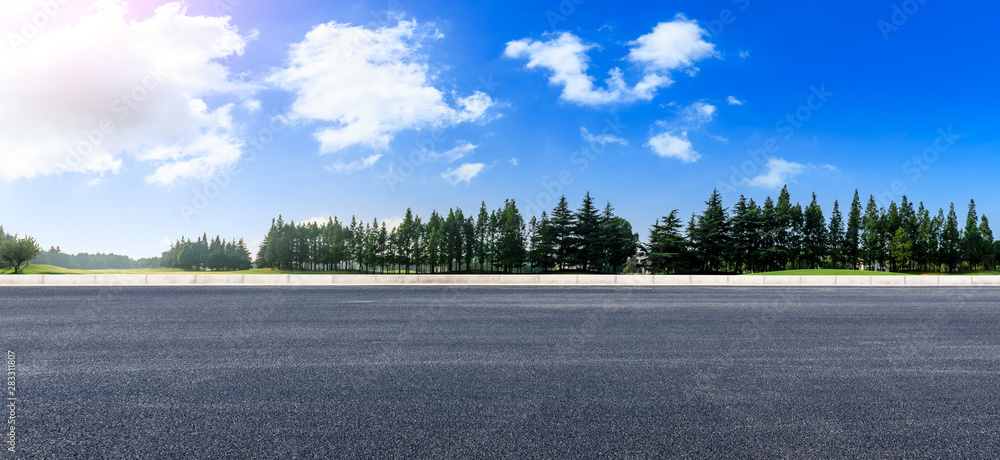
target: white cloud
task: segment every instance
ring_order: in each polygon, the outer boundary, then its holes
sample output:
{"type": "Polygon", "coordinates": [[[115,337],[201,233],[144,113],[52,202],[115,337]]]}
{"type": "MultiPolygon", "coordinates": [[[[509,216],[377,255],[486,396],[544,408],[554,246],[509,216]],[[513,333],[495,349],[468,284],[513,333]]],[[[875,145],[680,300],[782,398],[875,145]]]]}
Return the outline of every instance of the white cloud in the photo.
{"type": "Polygon", "coordinates": [[[383,219],[382,221],[386,226],[389,231],[393,230],[403,223],[405,219],[401,217],[397,216],[392,217],[387,219],[383,219]]]}
{"type": "Polygon", "coordinates": [[[375,165],[378,160],[382,157],[382,154],[374,154],[358,160],[350,162],[336,161],[325,169],[341,173],[350,173],[369,168],[375,165]]]}
{"type": "Polygon", "coordinates": [[[714,120],[717,110],[716,106],[698,101],[682,109],[676,123],[695,129],[714,120]]]}
{"type": "Polygon", "coordinates": [[[748,50],[744,51],[740,51],[739,53],[739,57],[743,59],[745,59],[749,57],[750,55],[750,51],[748,50]]]}
{"type": "Polygon", "coordinates": [[[247,112],[252,113],[258,112],[262,108],[262,104],[260,100],[255,98],[245,99],[241,105],[247,112]]]}
{"type": "Polygon", "coordinates": [[[470,183],[472,178],[476,177],[481,172],[485,165],[482,163],[466,163],[456,168],[450,169],[441,174],[441,177],[449,181],[452,185],[456,185],[460,182],[470,183]]]}
{"type": "Polygon", "coordinates": [[[628,43],[631,49],[626,59],[643,68],[643,77],[632,88],[626,84],[622,70],[616,67],[609,71],[603,87],[596,87],[594,77],[588,74],[590,59],[587,53],[597,45],[584,43],[582,39],[571,33],[565,31],[546,41],[538,41],[527,38],[508,42],[503,55],[512,58],[528,58],[527,69],[543,68],[550,71],[549,84],[562,87],[561,99],[575,104],[592,106],[650,100],[655,97],[658,90],[673,84],[669,72],[687,69],[692,75],[694,62],[716,55],[713,45],[704,40],[708,33],[694,22],[678,14],[673,21],[659,23],[652,32],[628,43]]]}
{"type": "Polygon", "coordinates": [[[434,160],[442,159],[450,163],[458,160],[474,152],[479,146],[469,143],[464,143],[443,153],[430,152],[426,154],[427,159],[434,160]]]}
{"type": "Polygon", "coordinates": [[[519,163],[517,158],[512,158],[508,161],[510,161],[511,165],[516,167],[519,163]]]}
{"type": "Polygon", "coordinates": [[[652,135],[647,144],[659,157],[673,158],[688,163],[697,161],[701,157],[688,138],[688,131],[699,130],[704,125],[713,121],[717,113],[717,106],[699,101],[679,109],[677,116],[673,120],[657,122],[657,126],[664,128],[660,133],[652,135]]]}
{"type": "Polygon", "coordinates": [[[696,61],[717,55],[714,45],[703,40],[708,36],[707,31],[701,28],[696,21],[687,19],[683,14],[677,14],[673,21],[662,22],[655,26],[652,32],[642,36],[628,44],[633,47],[628,56],[629,61],[648,65],[648,70],[663,71],[691,68],[696,61]]]}
{"type": "MultiPolygon", "coordinates": [[[[156,168],[146,181],[168,186],[184,178],[203,178],[240,160],[243,144],[230,116],[231,102],[212,107],[205,102],[206,97],[243,99],[255,89],[236,80],[219,60],[240,55],[255,33],[243,37],[226,17],[189,16],[183,3],[169,3],[159,7],[151,17],[142,21],[126,20],[127,6],[123,1],[98,0],[85,13],[59,12],[59,26],[51,25],[18,46],[0,46],[0,150],[0,178],[10,181],[65,172],[86,173],[118,172],[129,157],[156,168]]],[[[0,5],[0,16],[7,16],[10,2],[0,5]]]]}
{"type": "Polygon", "coordinates": [[[661,157],[677,159],[687,163],[695,162],[700,158],[700,154],[695,151],[691,143],[688,139],[687,132],[682,132],[675,134],[668,132],[663,132],[652,137],[647,144],[655,153],[661,157]]]}
{"type": "Polygon", "coordinates": [[[585,127],[581,127],[581,137],[588,143],[606,145],[610,143],[616,143],[624,146],[628,146],[628,142],[622,138],[609,134],[593,135],[585,127]]]}
{"type": "Polygon", "coordinates": [[[312,224],[314,223],[319,226],[326,224],[331,217],[327,216],[322,217],[318,216],[317,217],[313,217],[298,223],[306,225],[312,224]]]}
{"type": "Polygon", "coordinates": [[[321,153],[337,152],[355,145],[384,151],[397,133],[404,130],[445,127],[481,119],[494,102],[487,94],[477,91],[466,97],[454,97],[454,105],[447,103],[444,92],[430,85],[437,70],[429,67],[426,56],[419,54],[422,42],[443,37],[429,26],[419,26],[415,20],[407,21],[400,20],[395,27],[383,27],[375,30],[333,22],[317,26],[310,31],[302,42],[292,45],[287,65],[270,76],[268,81],[297,95],[290,113],[290,119],[320,122],[323,126],[314,134],[321,145],[321,153]]]}
{"type": "Polygon", "coordinates": [[[746,181],[747,185],[772,189],[776,189],[786,184],[795,177],[803,173],[813,166],[787,161],[781,158],[770,157],[765,165],[766,171],[759,175],[746,181]]]}
{"type": "Polygon", "coordinates": [[[727,101],[729,105],[733,105],[740,106],[745,104],[745,101],[739,99],[733,96],[728,96],[727,101]]]}

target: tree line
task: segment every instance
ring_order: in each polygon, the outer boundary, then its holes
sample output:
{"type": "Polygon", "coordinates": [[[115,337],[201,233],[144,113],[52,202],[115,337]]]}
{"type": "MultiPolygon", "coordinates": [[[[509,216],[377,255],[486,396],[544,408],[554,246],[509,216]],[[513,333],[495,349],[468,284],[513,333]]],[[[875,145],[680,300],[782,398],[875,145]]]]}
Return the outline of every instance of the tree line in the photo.
{"type": "Polygon", "coordinates": [[[30,262],[36,264],[44,264],[72,269],[93,270],[113,269],[120,270],[139,268],[146,268],[137,266],[136,261],[127,256],[109,253],[109,254],[100,253],[94,254],[83,253],[73,254],[63,253],[60,247],[50,247],[50,249],[42,252],[30,262]]]}
{"type": "Polygon", "coordinates": [[[639,236],[633,232],[629,222],[615,215],[610,203],[600,213],[588,191],[579,209],[571,211],[564,195],[550,216],[544,211],[540,219],[533,217],[526,223],[514,200],[506,200],[501,208],[490,210],[482,203],[477,215],[466,216],[461,208],[449,209],[447,215],[433,210],[426,222],[408,208],[401,224],[391,229],[383,222],[362,223],[352,216],[350,223],[341,222],[335,215],[324,222],[286,223],[280,215],[275,219],[259,249],[255,264],[259,267],[305,270],[422,273],[458,272],[463,271],[518,273],[573,269],[597,272],[617,272],[637,252],[639,236]]]}
{"type": "Polygon", "coordinates": [[[835,201],[829,219],[826,219],[814,193],[808,206],[792,203],[786,186],[781,191],[776,202],[769,197],[761,205],[742,196],[729,212],[722,204],[722,198],[717,190],[712,192],[701,215],[692,215],[685,227],[676,209],[657,221],[650,229],[648,243],[643,246],[644,266],[654,273],[730,272],[734,273],[757,272],[802,268],[841,268],[898,271],[914,270],[944,272],[995,270],[1000,251],[1000,241],[995,241],[986,216],[978,217],[974,201],[970,201],[964,227],[961,226],[953,203],[947,214],[940,208],[935,215],[921,203],[916,207],[904,195],[898,205],[894,200],[887,207],[879,206],[872,195],[863,209],[856,190],[846,217],[841,212],[839,202],[835,201]]]}
{"type": "Polygon", "coordinates": [[[251,255],[243,239],[228,241],[222,239],[218,236],[211,240],[207,239],[207,234],[203,234],[199,239],[193,240],[185,239],[182,235],[181,239],[171,244],[170,248],[162,254],[159,260],[159,266],[166,268],[177,268],[187,270],[223,270],[227,271],[240,270],[247,270],[252,268],[251,255]]]}

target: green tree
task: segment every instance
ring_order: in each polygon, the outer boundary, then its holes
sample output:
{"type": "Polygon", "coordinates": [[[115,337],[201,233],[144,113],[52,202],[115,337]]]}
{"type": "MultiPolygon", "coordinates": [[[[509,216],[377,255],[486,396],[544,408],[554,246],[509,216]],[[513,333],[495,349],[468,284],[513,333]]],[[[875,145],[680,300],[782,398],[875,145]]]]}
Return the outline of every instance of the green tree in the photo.
{"type": "Polygon", "coordinates": [[[900,225],[897,229],[889,245],[889,254],[895,263],[896,267],[907,267],[912,255],[912,243],[904,228],[900,225]]]}
{"type": "Polygon", "coordinates": [[[569,210],[568,203],[565,196],[562,196],[553,211],[550,218],[550,233],[548,236],[552,239],[548,242],[553,247],[556,261],[559,267],[563,269],[567,268],[569,263],[575,259],[575,244],[573,236],[574,218],[573,213],[569,210]]]}
{"type": "Polygon", "coordinates": [[[858,262],[861,257],[860,249],[861,247],[861,229],[862,219],[860,199],[856,188],[849,212],[847,226],[844,239],[844,255],[847,259],[846,262],[854,269],[858,269],[858,262]]]}
{"type": "Polygon", "coordinates": [[[887,257],[887,250],[883,242],[881,229],[883,221],[882,212],[875,202],[874,196],[870,196],[861,224],[862,235],[861,236],[862,256],[865,262],[866,268],[870,270],[878,270],[883,269],[885,261],[887,257]]]}
{"type": "Polygon", "coordinates": [[[950,272],[955,272],[959,270],[962,256],[961,251],[962,237],[958,228],[957,214],[952,203],[946,220],[944,226],[940,242],[940,259],[941,263],[948,266],[950,272]]]}
{"type": "Polygon", "coordinates": [[[726,259],[731,251],[731,244],[729,236],[729,221],[726,210],[722,205],[722,198],[716,188],[706,203],[706,210],[698,220],[696,231],[697,248],[703,261],[705,271],[721,271],[726,263],[726,259]]]}
{"type": "Polygon", "coordinates": [[[596,267],[599,268],[601,253],[600,219],[592,197],[587,191],[581,206],[576,213],[572,228],[572,233],[575,247],[571,257],[571,261],[585,271],[596,267]]]}
{"type": "Polygon", "coordinates": [[[650,230],[649,242],[645,247],[648,267],[654,273],[678,273],[687,270],[687,243],[681,232],[683,226],[678,216],[678,210],[674,209],[666,216],[656,222],[650,230]]]}
{"type": "Polygon", "coordinates": [[[962,257],[972,271],[979,268],[983,261],[983,252],[984,244],[979,229],[980,222],[978,217],[974,200],[971,200],[969,205],[966,224],[962,239],[961,247],[962,257]]]}
{"type": "Polygon", "coordinates": [[[35,258],[42,252],[41,248],[33,237],[26,237],[19,239],[15,236],[11,239],[0,243],[0,260],[2,260],[9,266],[14,268],[15,275],[20,272],[22,268],[28,265],[29,261],[35,258]]]}
{"type": "Polygon", "coordinates": [[[839,202],[835,200],[829,223],[829,227],[827,231],[827,241],[826,248],[827,252],[830,256],[834,266],[838,268],[848,263],[850,257],[847,255],[843,217],[839,207],[839,202]]]}
{"type": "Polygon", "coordinates": [[[827,231],[825,219],[820,206],[817,202],[817,197],[813,192],[811,204],[806,209],[804,215],[804,221],[802,241],[805,262],[808,264],[809,268],[819,268],[820,263],[826,255],[827,243],[827,231]]]}

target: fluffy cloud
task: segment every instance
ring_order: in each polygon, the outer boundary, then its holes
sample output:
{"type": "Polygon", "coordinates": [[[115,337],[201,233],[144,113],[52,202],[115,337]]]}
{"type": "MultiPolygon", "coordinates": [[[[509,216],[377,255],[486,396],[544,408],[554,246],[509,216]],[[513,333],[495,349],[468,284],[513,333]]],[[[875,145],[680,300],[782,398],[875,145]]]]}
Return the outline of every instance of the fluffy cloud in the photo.
{"type": "Polygon", "coordinates": [[[647,144],[657,155],[661,157],[678,159],[686,163],[695,162],[701,157],[688,138],[688,131],[698,130],[704,125],[713,121],[717,113],[717,106],[698,101],[680,109],[675,119],[667,121],[661,121],[656,124],[664,130],[656,134],[652,135],[647,144]]]}
{"type": "Polygon", "coordinates": [[[510,58],[528,58],[527,69],[543,68],[550,72],[549,81],[551,85],[563,87],[560,99],[574,104],[593,106],[653,99],[660,88],[668,87],[673,82],[668,74],[673,71],[684,69],[694,72],[693,64],[698,61],[716,55],[714,45],[704,40],[708,33],[696,23],[678,14],[673,21],[659,23],[652,32],[628,43],[630,51],[626,59],[642,68],[643,76],[635,85],[630,87],[626,84],[622,70],[616,67],[609,71],[603,87],[596,86],[594,77],[588,74],[590,59],[587,53],[597,45],[584,43],[582,39],[569,32],[563,32],[546,41],[524,39],[508,42],[504,54],[510,58]]]}
{"type": "Polygon", "coordinates": [[[468,183],[482,171],[485,166],[483,163],[465,163],[458,167],[448,170],[440,175],[441,177],[449,181],[452,185],[456,185],[460,182],[464,182],[468,183]]]}
{"type": "Polygon", "coordinates": [[[668,132],[664,132],[651,137],[647,145],[660,157],[677,159],[687,163],[695,162],[700,158],[700,154],[695,151],[692,144],[688,139],[687,132],[681,132],[678,134],[668,132]]]}
{"type": "Polygon", "coordinates": [[[648,65],[647,69],[651,71],[670,71],[692,67],[695,62],[716,55],[714,45],[703,40],[708,36],[707,31],[701,28],[696,21],[688,20],[683,14],[677,14],[673,21],[659,23],[651,33],[642,36],[629,44],[632,48],[628,56],[629,61],[648,65]]]}
{"type": "Polygon", "coordinates": [[[287,65],[270,76],[268,81],[297,95],[290,113],[290,119],[320,122],[324,126],[315,133],[323,154],[337,152],[352,146],[360,146],[378,150],[386,149],[396,134],[404,130],[449,126],[481,119],[494,102],[487,94],[478,91],[463,97],[455,96],[452,105],[447,101],[444,93],[431,85],[434,73],[427,64],[427,58],[418,52],[423,42],[443,37],[431,28],[401,19],[395,27],[383,27],[376,30],[334,22],[319,25],[307,34],[304,41],[292,45],[287,65]]]}
{"type": "Polygon", "coordinates": [[[746,181],[747,185],[772,189],[776,189],[786,184],[795,177],[803,173],[812,168],[812,166],[788,161],[781,158],[770,157],[765,165],[765,171],[761,174],[753,178],[746,181]]]}
{"type": "MultiPolygon", "coordinates": [[[[158,8],[153,16],[142,21],[126,20],[127,8],[123,1],[99,0],[85,13],[60,12],[58,25],[55,21],[31,36],[18,35],[0,49],[0,178],[9,181],[64,172],[91,173],[119,172],[127,156],[155,167],[146,181],[167,186],[184,178],[205,177],[240,160],[243,145],[230,113],[234,103],[253,92],[253,88],[234,79],[221,59],[242,54],[251,36],[241,36],[228,18],[189,16],[183,3],[169,3],[158,8]],[[211,107],[204,101],[210,93],[216,100],[230,98],[234,101],[211,107]]],[[[0,5],[0,16],[8,16],[8,4],[0,5]]]]}
{"type": "Polygon", "coordinates": [[[728,96],[727,100],[728,104],[733,105],[740,106],[745,104],[745,101],[739,99],[733,96],[728,96]]]}

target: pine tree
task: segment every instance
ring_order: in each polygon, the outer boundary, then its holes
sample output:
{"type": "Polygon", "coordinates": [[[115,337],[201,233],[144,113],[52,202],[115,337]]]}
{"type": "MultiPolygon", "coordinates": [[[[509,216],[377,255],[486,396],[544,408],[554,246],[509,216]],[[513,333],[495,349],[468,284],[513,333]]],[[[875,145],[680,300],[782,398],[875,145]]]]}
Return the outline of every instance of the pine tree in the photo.
{"type": "Polygon", "coordinates": [[[705,271],[720,271],[724,266],[731,251],[731,243],[729,237],[729,221],[726,210],[722,205],[722,197],[716,189],[705,203],[707,207],[703,215],[699,218],[696,230],[697,234],[697,248],[703,260],[705,271]]]}
{"type": "Polygon", "coordinates": [[[983,269],[991,271],[995,270],[996,266],[996,257],[994,236],[989,224],[988,217],[984,214],[981,218],[981,222],[979,228],[979,232],[981,239],[983,264],[983,269]]]}
{"type": "Polygon", "coordinates": [[[839,202],[835,200],[829,223],[829,227],[827,231],[827,240],[826,249],[836,267],[838,268],[847,263],[849,259],[846,249],[846,242],[845,238],[843,217],[839,207],[839,202]]]}
{"type": "Polygon", "coordinates": [[[656,222],[650,230],[649,242],[645,249],[649,269],[654,273],[679,273],[687,270],[687,243],[681,232],[683,225],[678,216],[678,210],[674,209],[666,216],[656,222]]]}
{"type": "Polygon", "coordinates": [[[890,256],[897,268],[907,266],[912,256],[912,244],[904,228],[900,225],[897,229],[888,247],[890,256]]]}
{"type": "Polygon", "coordinates": [[[817,197],[813,192],[811,204],[807,207],[805,211],[803,231],[803,246],[806,262],[810,268],[819,268],[819,265],[826,256],[827,252],[827,231],[826,222],[820,206],[817,202],[817,197]]]}
{"type": "Polygon", "coordinates": [[[860,199],[856,188],[849,213],[844,243],[845,249],[844,254],[847,259],[847,263],[854,269],[858,269],[858,262],[861,256],[860,250],[861,246],[861,238],[860,236],[862,219],[860,199]]]}
{"type": "Polygon", "coordinates": [[[875,201],[874,196],[871,195],[866,210],[861,222],[861,239],[862,255],[867,269],[872,270],[876,270],[884,267],[884,263],[886,256],[886,249],[881,235],[882,221],[883,220],[882,213],[875,201]]]}
{"type": "Polygon", "coordinates": [[[595,267],[599,268],[601,254],[600,221],[597,209],[593,203],[593,199],[587,191],[581,206],[574,216],[572,229],[574,248],[571,260],[583,270],[586,271],[595,267]]]}
{"type": "Polygon", "coordinates": [[[952,202],[941,236],[941,255],[940,259],[943,264],[948,266],[950,272],[956,272],[960,270],[962,256],[961,249],[962,237],[958,228],[957,215],[952,202]]]}
{"type": "Polygon", "coordinates": [[[567,268],[569,262],[575,258],[575,247],[572,233],[574,225],[573,213],[569,210],[568,203],[564,195],[562,196],[553,211],[550,218],[551,239],[548,243],[553,247],[556,260],[559,268],[567,268]]]}
{"type": "Polygon", "coordinates": [[[983,247],[983,242],[979,230],[979,221],[974,200],[970,201],[965,229],[963,235],[961,246],[962,257],[971,270],[976,270],[980,265],[982,261],[983,247]]]}

